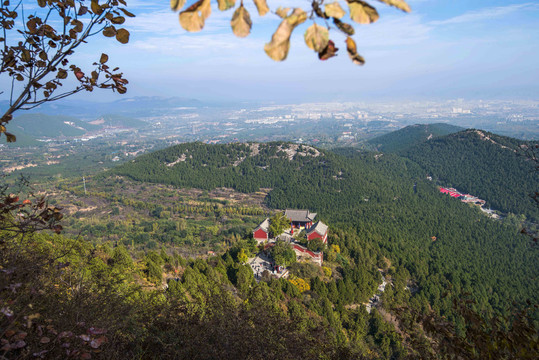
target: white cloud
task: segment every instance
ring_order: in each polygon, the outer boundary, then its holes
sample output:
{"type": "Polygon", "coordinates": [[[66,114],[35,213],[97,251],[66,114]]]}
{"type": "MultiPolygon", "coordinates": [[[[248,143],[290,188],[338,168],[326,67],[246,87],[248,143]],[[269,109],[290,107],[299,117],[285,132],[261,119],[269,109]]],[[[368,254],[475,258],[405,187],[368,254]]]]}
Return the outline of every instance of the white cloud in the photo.
{"type": "Polygon", "coordinates": [[[479,10],[467,12],[463,14],[445,20],[435,21],[431,21],[430,24],[435,26],[442,25],[450,25],[494,19],[508,15],[523,10],[539,10],[539,5],[532,3],[527,3],[523,4],[516,4],[505,6],[483,8],[479,10]]]}

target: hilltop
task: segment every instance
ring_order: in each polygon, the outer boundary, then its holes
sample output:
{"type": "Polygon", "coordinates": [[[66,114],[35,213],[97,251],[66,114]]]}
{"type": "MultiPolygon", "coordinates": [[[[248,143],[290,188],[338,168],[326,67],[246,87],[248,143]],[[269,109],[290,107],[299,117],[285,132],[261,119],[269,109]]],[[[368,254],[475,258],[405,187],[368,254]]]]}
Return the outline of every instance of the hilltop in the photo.
{"type": "Polygon", "coordinates": [[[375,138],[368,141],[368,143],[375,147],[378,150],[384,152],[401,152],[409,148],[434,138],[454,133],[465,129],[460,127],[443,123],[436,123],[434,124],[418,124],[407,126],[398,130],[375,138]]]}
{"type": "Polygon", "coordinates": [[[454,187],[461,191],[475,195],[487,201],[487,205],[495,209],[516,214],[525,214],[529,220],[537,222],[539,218],[539,210],[529,195],[538,190],[537,174],[534,170],[534,166],[524,154],[520,147],[522,145],[530,145],[530,142],[515,139],[476,129],[470,129],[445,136],[432,139],[412,147],[401,154],[422,166],[428,174],[441,184],[454,187]]]}

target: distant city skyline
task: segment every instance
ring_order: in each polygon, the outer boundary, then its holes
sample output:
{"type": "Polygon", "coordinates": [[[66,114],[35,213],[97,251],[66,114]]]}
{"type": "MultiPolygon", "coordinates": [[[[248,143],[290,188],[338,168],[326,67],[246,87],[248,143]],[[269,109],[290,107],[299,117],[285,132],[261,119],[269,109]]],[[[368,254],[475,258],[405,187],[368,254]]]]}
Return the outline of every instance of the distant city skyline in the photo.
{"type": "MultiPolygon", "coordinates": [[[[221,12],[212,4],[212,13],[201,33],[188,33],[181,28],[177,14],[170,11],[168,2],[128,0],[128,9],[138,16],[122,25],[131,32],[130,44],[122,45],[106,38],[94,38],[75,56],[83,61],[94,62],[102,51],[109,54],[111,64],[119,66],[130,83],[126,96],[112,95],[105,91],[95,91],[85,99],[99,101],[138,96],[186,97],[214,101],[259,101],[280,102],[398,100],[463,98],[468,99],[537,99],[539,92],[539,4],[530,1],[426,0],[408,0],[413,13],[407,14],[376,1],[370,1],[380,12],[380,21],[369,25],[355,24],[358,52],[366,58],[366,64],[362,67],[352,64],[347,55],[343,37],[334,30],[330,33],[340,50],[337,57],[320,62],[315,53],[304,45],[303,34],[309,22],[298,27],[292,35],[291,48],[287,61],[278,63],[268,58],[263,49],[265,43],[269,41],[280,20],[274,13],[259,17],[251,2],[245,3],[253,21],[252,33],[245,39],[234,37],[229,24],[233,10],[221,12]]],[[[308,1],[268,0],[271,9],[281,6],[310,6],[308,1]]]]}

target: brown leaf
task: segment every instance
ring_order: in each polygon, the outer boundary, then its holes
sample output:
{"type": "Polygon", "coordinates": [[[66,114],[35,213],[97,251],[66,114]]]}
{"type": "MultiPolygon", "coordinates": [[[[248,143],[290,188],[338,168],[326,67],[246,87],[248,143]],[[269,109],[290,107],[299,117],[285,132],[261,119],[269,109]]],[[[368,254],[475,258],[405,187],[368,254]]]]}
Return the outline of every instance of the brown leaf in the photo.
{"type": "Polygon", "coordinates": [[[173,11],[178,11],[182,9],[186,2],[186,0],[170,0],[170,4],[171,8],[173,11]]]}
{"type": "MultiPolygon", "coordinates": [[[[118,9],[124,13],[124,15],[125,15],[129,17],[135,17],[135,15],[127,10],[122,8],[120,8],[118,9]]],[[[185,0],[184,1],[185,3],[185,0]]]]}
{"type": "Polygon", "coordinates": [[[347,51],[350,57],[354,64],[359,65],[364,65],[365,61],[364,58],[357,54],[357,49],[355,41],[350,37],[347,37],[346,42],[347,47],[347,51]]]}
{"type": "Polygon", "coordinates": [[[16,142],[16,136],[10,133],[6,132],[4,132],[5,135],[7,139],[7,142],[16,142]]]}
{"type": "Polygon", "coordinates": [[[231,20],[231,26],[234,34],[239,37],[245,37],[249,35],[251,29],[252,23],[250,16],[248,12],[242,4],[235,11],[231,20]]]}
{"type": "Polygon", "coordinates": [[[405,12],[411,12],[411,9],[409,5],[403,0],[377,0],[379,1],[386,4],[397,8],[405,12]]]}
{"type": "Polygon", "coordinates": [[[113,17],[110,21],[114,24],[123,24],[125,22],[125,18],[121,16],[115,16],[117,17],[113,17]]]}
{"type": "Polygon", "coordinates": [[[235,0],[217,0],[218,4],[218,8],[220,11],[224,11],[230,9],[230,8],[235,6],[235,0]]]}
{"type": "Polygon", "coordinates": [[[109,58],[107,54],[102,53],[101,57],[100,58],[100,63],[103,64],[107,62],[109,58]]]}
{"type": "Polygon", "coordinates": [[[72,20],[71,23],[72,26],[73,24],[73,30],[77,32],[82,32],[83,30],[83,23],[81,21],[77,20],[72,20]]]}
{"type": "Polygon", "coordinates": [[[325,5],[325,14],[330,17],[341,19],[346,13],[337,1],[325,5]]]}
{"type": "Polygon", "coordinates": [[[58,71],[57,78],[62,79],[68,78],[67,77],[67,71],[63,69],[61,69],[58,71]]]}
{"type": "Polygon", "coordinates": [[[327,47],[321,52],[319,54],[319,59],[323,61],[335,56],[338,50],[338,48],[336,48],[334,43],[331,39],[330,41],[329,39],[327,47]]]}
{"type": "Polygon", "coordinates": [[[197,32],[203,29],[205,21],[211,14],[211,7],[210,0],[200,0],[188,8],[180,13],[179,18],[181,26],[186,30],[190,32],[197,32]]]}
{"type": "Polygon", "coordinates": [[[355,31],[352,25],[343,22],[336,18],[335,19],[334,17],[333,22],[337,27],[340,30],[350,36],[354,35],[355,31]]]}
{"type": "Polygon", "coordinates": [[[48,337],[43,337],[40,339],[40,343],[43,344],[49,343],[52,340],[48,337]]]}
{"type": "Polygon", "coordinates": [[[257,8],[258,12],[258,13],[260,16],[264,16],[269,10],[266,0],[253,0],[257,8]]]}
{"type": "Polygon", "coordinates": [[[295,8],[291,14],[282,20],[279,26],[273,35],[271,41],[265,45],[264,49],[268,56],[274,60],[279,61],[286,59],[290,46],[290,36],[295,27],[307,20],[307,14],[300,8],[295,8]]]}
{"type": "Polygon", "coordinates": [[[379,16],[375,8],[371,6],[367,3],[361,0],[347,0],[350,12],[350,18],[354,21],[361,24],[367,24],[372,23],[378,20],[379,16]]]}
{"type": "Polygon", "coordinates": [[[102,7],[98,4],[98,0],[92,0],[91,3],[91,9],[94,14],[100,15],[103,11],[102,7]]]}
{"type": "Polygon", "coordinates": [[[125,29],[122,28],[117,30],[116,38],[120,43],[125,44],[129,42],[129,39],[130,33],[125,29]]]}
{"type": "Polygon", "coordinates": [[[116,29],[112,26],[107,26],[109,27],[105,27],[102,33],[103,33],[104,36],[108,37],[112,37],[116,35],[117,33],[116,29]]]}
{"type": "Polygon", "coordinates": [[[317,52],[321,52],[327,46],[329,39],[329,33],[326,27],[320,26],[316,24],[312,24],[306,31],[304,35],[305,42],[308,47],[313,50],[317,52]]]}

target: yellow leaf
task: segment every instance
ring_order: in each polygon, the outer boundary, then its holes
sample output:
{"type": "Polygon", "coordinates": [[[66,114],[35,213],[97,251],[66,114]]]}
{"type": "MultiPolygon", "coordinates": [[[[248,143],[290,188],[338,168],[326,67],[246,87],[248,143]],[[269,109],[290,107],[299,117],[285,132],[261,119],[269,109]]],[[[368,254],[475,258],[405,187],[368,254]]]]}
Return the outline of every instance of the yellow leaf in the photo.
{"type": "Polygon", "coordinates": [[[269,10],[266,0],[253,0],[257,8],[258,12],[258,13],[260,16],[264,16],[269,10]]]}
{"type": "Polygon", "coordinates": [[[405,12],[411,12],[411,9],[409,5],[403,0],[377,0],[391,6],[395,7],[405,12]]]}
{"type": "Polygon", "coordinates": [[[367,24],[372,23],[378,20],[379,16],[375,8],[371,6],[365,2],[360,0],[347,0],[348,5],[350,10],[350,18],[354,21],[361,24],[367,24]]]}
{"type": "Polygon", "coordinates": [[[306,31],[304,35],[305,41],[308,47],[313,50],[317,52],[321,52],[328,45],[329,37],[329,32],[325,27],[314,24],[313,23],[306,31]]]}
{"type": "Polygon", "coordinates": [[[337,1],[334,2],[329,4],[325,4],[325,14],[330,17],[335,17],[333,18],[341,19],[345,14],[345,12],[337,1]]]}
{"type": "Polygon", "coordinates": [[[218,9],[221,11],[223,11],[235,6],[235,0],[217,0],[218,4],[218,9]]]}
{"type": "Polygon", "coordinates": [[[307,20],[307,14],[300,8],[295,8],[291,14],[285,18],[283,20],[273,35],[271,41],[265,45],[264,49],[269,57],[276,61],[281,61],[286,59],[290,46],[290,36],[295,27],[307,20]]]}
{"type": "Polygon", "coordinates": [[[284,8],[280,7],[276,10],[276,14],[280,17],[284,19],[285,18],[288,16],[288,11],[289,13],[290,8],[284,8]]]}
{"type": "Polygon", "coordinates": [[[252,24],[250,16],[247,10],[243,7],[243,3],[241,6],[236,9],[231,20],[231,26],[234,34],[239,37],[245,37],[249,35],[252,24]]]}
{"type": "Polygon", "coordinates": [[[357,54],[357,49],[355,41],[350,37],[347,37],[346,42],[347,47],[347,51],[350,57],[354,64],[359,65],[364,65],[365,61],[364,58],[357,54]]]}
{"type": "Polygon", "coordinates": [[[181,26],[186,30],[192,32],[196,32],[200,31],[204,27],[205,19],[207,19],[211,13],[211,9],[210,0],[199,0],[184,11],[180,12],[179,18],[181,26]]]}
{"type": "Polygon", "coordinates": [[[182,9],[186,2],[186,0],[170,0],[170,2],[171,10],[176,11],[178,11],[182,9]]]}

